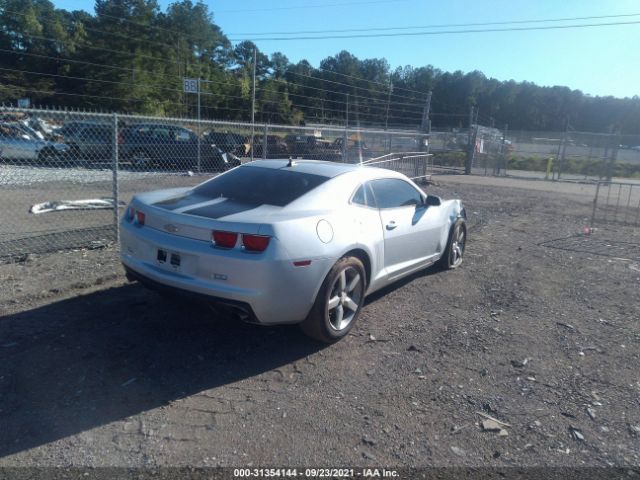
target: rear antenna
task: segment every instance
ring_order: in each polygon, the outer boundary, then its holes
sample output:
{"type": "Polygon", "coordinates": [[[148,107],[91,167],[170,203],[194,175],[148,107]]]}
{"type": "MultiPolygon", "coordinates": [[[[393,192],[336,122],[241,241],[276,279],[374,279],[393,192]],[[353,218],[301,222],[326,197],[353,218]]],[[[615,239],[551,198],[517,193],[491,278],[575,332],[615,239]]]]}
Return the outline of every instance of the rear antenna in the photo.
{"type": "Polygon", "coordinates": [[[292,167],[296,165],[297,165],[297,163],[293,161],[293,157],[291,156],[290,155],[289,160],[287,166],[288,167],[292,167]]]}

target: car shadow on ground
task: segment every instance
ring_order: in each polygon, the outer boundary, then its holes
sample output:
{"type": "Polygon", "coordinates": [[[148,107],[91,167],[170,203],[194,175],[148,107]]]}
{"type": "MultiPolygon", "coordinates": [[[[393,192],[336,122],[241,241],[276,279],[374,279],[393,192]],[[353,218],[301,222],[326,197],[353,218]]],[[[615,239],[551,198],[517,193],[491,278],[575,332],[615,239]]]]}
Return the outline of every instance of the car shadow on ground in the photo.
{"type": "Polygon", "coordinates": [[[326,347],[307,338],[295,326],[260,327],[218,317],[206,307],[158,295],[137,284],[128,284],[64,300],[31,310],[0,318],[0,426],[0,457],[35,447],[158,407],[205,390],[239,381],[279,367],[305,357],[326,347]]]}

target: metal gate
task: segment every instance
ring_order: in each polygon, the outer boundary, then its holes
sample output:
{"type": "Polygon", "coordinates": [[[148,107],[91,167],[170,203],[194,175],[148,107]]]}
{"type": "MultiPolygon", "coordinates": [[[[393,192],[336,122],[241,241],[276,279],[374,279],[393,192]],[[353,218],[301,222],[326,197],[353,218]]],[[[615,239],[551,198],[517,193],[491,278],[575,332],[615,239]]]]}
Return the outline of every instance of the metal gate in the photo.
{"type": "Polygon", "coordinates": [[[640,225],[640,183],[599,181],[596,188],[591,219],[591,227],[603,224],[609,224],[628,225],[636,227],[640,225]]]}

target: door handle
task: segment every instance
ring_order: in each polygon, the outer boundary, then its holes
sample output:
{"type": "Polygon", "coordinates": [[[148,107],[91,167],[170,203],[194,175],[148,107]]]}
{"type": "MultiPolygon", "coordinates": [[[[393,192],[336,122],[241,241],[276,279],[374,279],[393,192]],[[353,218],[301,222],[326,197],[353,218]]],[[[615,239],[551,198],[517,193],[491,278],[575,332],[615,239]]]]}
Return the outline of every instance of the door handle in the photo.
{"type": "Polygon", "coordinates": [[[397,226],[396,222],[395,221],[391,221],[387,223],[386,228],[388,230],[392,230],[396,228],[397,226]]]}

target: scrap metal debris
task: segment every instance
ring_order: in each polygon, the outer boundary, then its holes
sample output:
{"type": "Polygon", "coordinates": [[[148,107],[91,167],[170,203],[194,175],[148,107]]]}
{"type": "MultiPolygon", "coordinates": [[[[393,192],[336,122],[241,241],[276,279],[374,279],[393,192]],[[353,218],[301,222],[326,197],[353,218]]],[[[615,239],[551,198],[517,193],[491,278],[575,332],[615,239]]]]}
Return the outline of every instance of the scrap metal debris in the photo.
{"type": "Polygon", "coordinates": [[[498,433],[499,436],[509,436],[507,431],[504,427],[509,425],[504,422],[502,422],[494,418],[480,412],[476,412],[479,414],[487,418],[481,421],[480,425],[483,431],[489,432],[493,432],[498,433]]]}
{"type": "Polygon", "coordinates": [[[584,437],[580,430],[572,426],[569,429],[570,434],[574,440],[580,441],[584,441],[584,437]]]}
{"type": "Polygon", "coordinates": [[[483,412],[478,411],[475,413],[485,418],[480,423],[481,428],[485,431],[498,433],[498,436],[508,436],[508,433],[505,427],[511,427],[511,425],[505,422],[499,420],[483,412]]]}
{"type": "Polygon", "coordinates": [[[530,359],[531,358],[526,358],[521,361],[517,360],[511,360],[511,365],[516,368],[523,368],[529,363],[530,359]]]}
{"type": "MultiPolygon", "coordinates": [[[[95,199],[71,200],[58,200],[35,204],[30,209],[28,213],[37,214],[68,210],[83,210],[106,209],[113,209],[115,202],[113,198],[99,198],[95,199]]],[[[118,203],[119,208],[125,207],[127,205],[123,202],[118,203]]]]}

